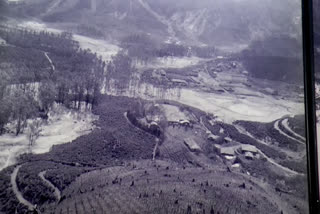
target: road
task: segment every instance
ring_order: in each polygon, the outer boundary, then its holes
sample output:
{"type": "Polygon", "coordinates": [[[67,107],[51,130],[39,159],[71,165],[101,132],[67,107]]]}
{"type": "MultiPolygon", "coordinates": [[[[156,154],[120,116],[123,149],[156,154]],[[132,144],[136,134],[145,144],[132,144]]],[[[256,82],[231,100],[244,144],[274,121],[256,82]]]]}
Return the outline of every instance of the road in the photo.
{"type": "Polygon", "coordinates": [[[54,194],[58,202],[61,198],[61,193],[59,189],[55,186],[48,180],[44,177],[44,176],[46,172],[47,171],[43,171],[38,174],[41,179],[46,185],[54,190],[54,194]]]}
{"type": "Polygon", "coordinates": [[[283,120],[282,121],[281,123],[285,128],[287,130],[295,136],[303,141],[306,141],[305,137],[303,137],[295,132],[291,129],[288,123],[288,118],[287,118],[283,120]]]}
{"type": "Polygon", "coordinates": [[[44,54],[48,60],[50,64],[53,71],[55,71],[55,67],[52,61],[48,55],[47,52],[44,52],[44,54]]]}
{"type": "Polygon", "coordinates": [[[13,191],[17,198],[20,203],[28,207],[29,210],[33,210],[34,206],[34,205],[25,199],[22,194],[19,190],[16,181],[17,175],[22,165],[18,165],[14,170],[12,174],[11,175],[11,183],[13,191]]]}
{"type": "MultiPolygon", "coordinates": [[[[276,166],[284,171],[294,175],[304,175],[281,165],[276,162],[276,161],[269,157],[267,155],[257,148],[257,149],[261,155],[265,158],[272,164],[276,166]]],[[[240,132],[238,133],[244,134],[253,139],[257,142],[265,145],[269,146],[271,145],[269,145],[263,141],[259,140],[255,138],[249,133],[248,132],[243,130],[242,127],[236,126],[234,127],[240,132]]],[[[285,152],[284,150],[283,152],[285,152]]]]}
{"type": "Polygon", "coordinates": [[[281,120],[277,120],[274,124],[274,127],[278,132],[286,137],[299,143],[305,145],[305,142],[303,142],[299,140],[297,140],[297,139],[290,136],[281,130],[279,126],[279,121],[281,120]]]}

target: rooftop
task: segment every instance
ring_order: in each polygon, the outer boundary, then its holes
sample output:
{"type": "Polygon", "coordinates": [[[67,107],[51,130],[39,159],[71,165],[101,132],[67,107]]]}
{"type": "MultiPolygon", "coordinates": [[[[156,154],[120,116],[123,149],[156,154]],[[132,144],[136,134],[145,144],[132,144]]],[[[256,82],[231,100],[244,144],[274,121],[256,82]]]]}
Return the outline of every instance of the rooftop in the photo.
{"type": "Polygon", "coordinates": [[[233,156],[235,155],[235,150],[238,148],[231,146],[233,147],[221,147],[220,150],[220,154],[224,155],[228,155],[233,156]]]}
{"type": "Polygon", "coordinates": [[[241,149],[243,152],[247,152],[258,153],[258,151],[256,147],[252,145],[244,144],[245,145],[241,145],[241,149]]]}
{"type": "Polygon", "coordinates": [[[195,141],[191,138],[186,138],[185,137],[184,142],[189,148],[189,149],[194,150],[201,150],[201,149],[195,141]]]}

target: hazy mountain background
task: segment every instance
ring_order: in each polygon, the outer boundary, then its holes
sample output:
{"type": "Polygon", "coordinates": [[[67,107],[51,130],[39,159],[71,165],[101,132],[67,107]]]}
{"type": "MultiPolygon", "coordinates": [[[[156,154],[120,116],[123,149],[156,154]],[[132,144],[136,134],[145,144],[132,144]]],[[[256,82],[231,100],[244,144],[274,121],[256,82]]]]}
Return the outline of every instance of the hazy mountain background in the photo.
{"type": "Polygon", "coordinates": [[[202,0],[197,2],[190,0],[178,0],[174,1],[164,0],[158,1],[152,0],[17,0],[1,0],[3,14],[7,17],[12,17],[19,22],[29,20],[44,22],[52,27],[91,37],[103,39],[118,45],[129,35],[143,35],[152,40],[152,48],[165,43],[173,43],[185,46],[210,46],[227,53],[239,53],[248,71],[257,77],[271,79],[297,82],[302,83],[302,38],[301,15],[301,0],[266,0],[262,1],[252,0],[202,0]]]}
{"type": "Polygon", "coordinates": [[[27,1],[18,1],[10,4],[16,4],[11,9],[10,13],[23,18],[31,17],[40,19],[46,22],[58,24],[64,23],[70,29],[81,32],[83,28],[91,28],[93,35],[107,38],[116,39],[120,38],[128,34],[137,33],[146,33],[161,41],[171,40],[189,44],[204,45],[204,44],[218,46],[226,48],[249,44],[253,40],[262,39],[269,36],[281,36],[285,35],[289,37],[298,38],[301,36],[300,16],[300,1],[296,0],[267,0],[263,1],[249,0],[202,0],[197,2],[189,0],[178,0],[174,1],[164,0],[158,1],[150,0],[50,0],[31,0],[27,1]]]}

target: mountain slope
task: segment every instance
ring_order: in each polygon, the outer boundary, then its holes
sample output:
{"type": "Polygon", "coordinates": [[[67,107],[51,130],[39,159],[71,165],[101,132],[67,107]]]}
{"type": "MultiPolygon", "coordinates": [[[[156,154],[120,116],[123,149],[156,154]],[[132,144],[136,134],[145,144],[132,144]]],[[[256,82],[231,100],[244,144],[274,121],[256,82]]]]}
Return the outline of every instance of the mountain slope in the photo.
{"type": "Polygon", "coordinates": [[[274,34],[283,34],[295,37],[301,35],[299,18],[300,16],[300,6],[299,1],[294,1],[286,0],[282,1],[268,0],[261,2],[250,0],[209,1],[205,0],[195,3],[189,0],[178,0],[174,2],[166,0],[162,1],[148,0],[68,0],[64,1],[58,0],[53,0],[46,2],[38,0],[24,1],[19,4],[13,6],[14,11],[20,11],[27,17],[35,17],[47,22],[60,23],[84,24],[97,28],[102,31],[105,36],[117,38],[129,33],[148,33],[163,41],[179,42],[196,45],[201,45],[206,44],[218,46],[231,46],[237,44],[246,44],[255,39],[259,39],[274,34]]]}

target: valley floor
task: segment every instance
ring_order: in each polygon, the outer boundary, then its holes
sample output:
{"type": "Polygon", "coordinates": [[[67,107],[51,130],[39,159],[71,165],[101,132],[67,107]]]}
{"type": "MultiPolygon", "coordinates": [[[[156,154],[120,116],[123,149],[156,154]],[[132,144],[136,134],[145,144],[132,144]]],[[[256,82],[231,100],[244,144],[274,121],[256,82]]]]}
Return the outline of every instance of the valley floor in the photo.
{"type": "MultiPolygon", "coordinates": [[[[289,151],[303,154],[303,146],[299,147],[299,143],[280,133],[274,126],[275,121],[269,124],[260,123],[258,132],[250,129],[253,136],[264,133],[274,140],[297,146],[295,151],[283,144],[278,146],[262,139],[263,144],[242,134],[230,125],[219,122],[210,125],[205,113],[193,108],[180,112],[174,110],[175,106],[181,109],[187,107],[175,102],[167,101],[158,101],[156,105],[164,106],[169,112],[168,118],[193,117],[195,122],[192,127],[186,127],[179,125],[169,125],[165,130],[165,138],[159,145],[159,150],[153,161],[153,152],[157,138],[130,123],[125,117],[124,113],[138,108],[139,104],[137,99],[123,97],[103,96],[103,101],[93,112],[99,116],[97,127],[90,133],[74,140],[73,142],[56,146],[48,153],[35,155],[30,154],[20,158],[17,167],[3,170],[0,174],[4,182],[1,186],[2,192],[6,192],[7,196],[18,192],[11,189],[10,180],[6,182],[6,176],[13,175],[16,185],[24,200],[33,205],[37,204],[40,211],[46,213],[149,213],[154,210],[158,213],[184,213],[209,212],[213,210],[220,213],[276,213],[303,213],[307,210],[306,191],[306,170],[303,159],[292,160],[281,151],[289,151]],[[239,146],[250,143],[262,151],[251,160],[246,159],[243,153],[235,149],[235,157],[230,159],[213,147],[220,142],[207,140],[208,129],[213,134],[224,140],[220,145],[226,147],[239,146]],[[197,152],[190,150],[183,141],[191,136],[202,150],[197,152]],[[302,168],[298,169],[292,167],[291,163],[301,163],[302,168]],[[58,190],[61,198],[57,199],[58,190]],[[292,173],[295,169],[300,172],[292,173]]],[[[1,201],[2,210],[9,209],[9,207],[19,203],[13,194],[10,204],[1,201]]],[[[20,202],[18,212],[23,213],[27,208],[20,202]]],[[[278,126],[284,132],[288,132],[284,126],[278,126]]],[[[144,101],[145,105],[150,105],[148,101],[144,101]]],[[[247,128],[252,122],[247,122],[247,128]]]]}

